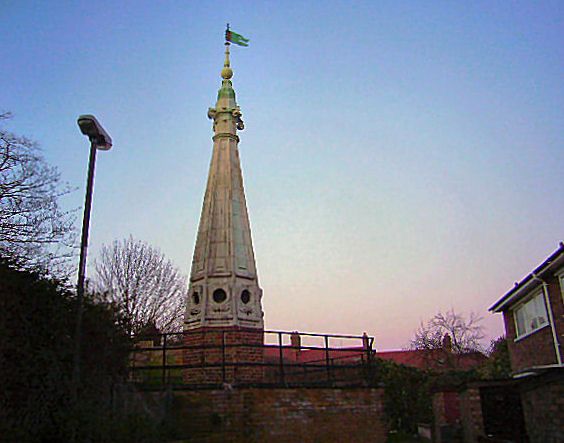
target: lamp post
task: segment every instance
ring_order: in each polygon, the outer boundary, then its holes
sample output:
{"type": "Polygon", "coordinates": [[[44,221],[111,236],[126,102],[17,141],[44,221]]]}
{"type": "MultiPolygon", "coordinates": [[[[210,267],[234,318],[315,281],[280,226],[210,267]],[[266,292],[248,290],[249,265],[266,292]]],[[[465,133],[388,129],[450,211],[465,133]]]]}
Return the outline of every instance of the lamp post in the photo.
{"type": "Polygon", "coordinates": [[[83,302],[88,241],[89,226],[94,178],[95,163],[97,150],[109,150],[112,146],[112,142],[111,138],[93,115],[80,115],[77,122],[82,133],[88,137],[90,141],[90,151],[85,202],[82,229],[80,255],[77,284],[77,312],[73,360],[73,371],[72,378],[73,392],[76,399],[78,384],[80,380],[80,355],[83,302]]]}

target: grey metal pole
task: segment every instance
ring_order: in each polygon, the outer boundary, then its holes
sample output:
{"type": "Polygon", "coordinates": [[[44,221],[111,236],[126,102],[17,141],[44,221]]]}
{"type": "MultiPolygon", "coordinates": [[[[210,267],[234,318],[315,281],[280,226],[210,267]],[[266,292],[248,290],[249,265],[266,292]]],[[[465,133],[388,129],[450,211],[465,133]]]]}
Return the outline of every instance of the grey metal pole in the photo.
{"type": "Polygon", "coordinates": [[[73,371],[72,378],[74,394],[76,396],[78,385],[80,381],[80,358],[82,325],[83,303],[86,268],[86,262],[88,243],[88,238],[92,198],[94,179],[94,174],[97,148],[93,140],[91,144],[88,171],[86,193],[82,228],[81,245],[77,284],[77,306],[76,323],[73,362],[73,371]]]}

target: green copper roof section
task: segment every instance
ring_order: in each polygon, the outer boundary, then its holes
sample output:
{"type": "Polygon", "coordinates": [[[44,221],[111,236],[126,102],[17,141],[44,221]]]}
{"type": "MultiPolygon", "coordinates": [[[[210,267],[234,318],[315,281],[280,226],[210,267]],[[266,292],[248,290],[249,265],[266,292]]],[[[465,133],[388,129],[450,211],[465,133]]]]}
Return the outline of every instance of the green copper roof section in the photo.
{"type": "Polygon", "coordinates": [[[223,78],[222,85],[218,92],[218,98],[216,107],[220,108],[221,107],[232,108],[236,107],[235,96],[235,92],[233,89],[231,79],[233,75],[233,72],[230,66],[229,53],[229,44],[230,43],[226,42],[225,47],[225,57],[224,66],[221,72],[221,77],[223,78]]]}
{"type": "Polygon", "coordinates": [[[235,100],[235,92],[232,86],[232,82],[229,80],[223,80],[222,85],[218,92],[218,101],[222,98],[226,98],[235,100]]]}

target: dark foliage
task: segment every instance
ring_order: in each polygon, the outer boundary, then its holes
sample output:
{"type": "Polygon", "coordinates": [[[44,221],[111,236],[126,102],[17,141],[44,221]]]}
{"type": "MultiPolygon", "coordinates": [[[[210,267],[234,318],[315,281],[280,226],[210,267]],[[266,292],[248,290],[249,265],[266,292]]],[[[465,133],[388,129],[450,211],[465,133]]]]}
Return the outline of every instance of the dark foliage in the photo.
{"type": "Polygon", "coordinates": [[[432,400],[432,391],[443,386],[459,385],[465,382],[478,379],[477,370],[422,370],[414,367],[397,364],[392,361],[376,358],[373,363],[374,383],[384,388],[384,408],[391,430],[412,435],[417,432],[417,423],[433,423],[432,400]]]}
{"type": "Polygon", "coordinates": [[[391,429],[405,431],[409,433],[416,432],[418,423],[430,423],[432,419],[432,413],[430,389],[432,378],[428,372],[412,367],[397,364],[391,361],[377,358],[374,362],[374,372],[375,378],[384,388],[384,407],[391,429]]]}
{"type": "Polygon", "coordinates": [[[484,379],[504,379],[509,378],[511,371],[511,367],[508,346],[506,337],[502,336],[492,341],[488,351],[489,357],[487,361],[478,369],[479,376],[484,379]]]}
{"type": "Polygon", "coordinates": [[[109,410],[113,384],[123,379],[126,375],[129,343],[127,336],[119,327],[116,312],[106,305],[95,304],[87,297],[84,308],[83,335],[81,362],[82,376],[77,402],[73,402],[71,385],[73,338],[75,319],[75,304],[73,296],[59,282],[31,272],[16,270],[4,260],[0,260],[0,358],[0,379],[2,383],[0,390],[0,434],[3,440],[14,441],[83,441],[87,436],[100,431],[100,423],[95,422],[109,410]]]}

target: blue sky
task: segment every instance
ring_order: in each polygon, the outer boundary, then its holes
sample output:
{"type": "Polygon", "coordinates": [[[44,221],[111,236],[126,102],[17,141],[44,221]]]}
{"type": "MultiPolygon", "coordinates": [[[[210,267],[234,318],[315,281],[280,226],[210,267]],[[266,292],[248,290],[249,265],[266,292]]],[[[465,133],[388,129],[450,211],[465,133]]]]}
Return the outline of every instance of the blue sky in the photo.
{"type": "Polygon", "coordinates": [[[564,145],[564,10],[563,2],[342,2],[34,1],[1,1],[0,6],[0,86],[0,107],[15,114],[7,128],[39,141],[46,157],[77,190],[63,202],[69,208],[82,206],[89,144],[75,125],[78,114],[95,113],[115,141],[113,150],[98,155],[89,258],[94,259],[101,245],[131,234],[163,250],[187,274],[189,269],[211,153],[211,124],[205,113],[215,102],[223,59],[224,23],[251,39],[249,48],[232,47],[233,82],[247,128],[241,132],[240,150],[267,329],[374,334],[379,350],[404,347],[420,322],[440,310],[482,313],[489,337],[503,332],[501,317],[487,313],[487,307],[553,251],[564,237],[563,159],[564,145]]]}

